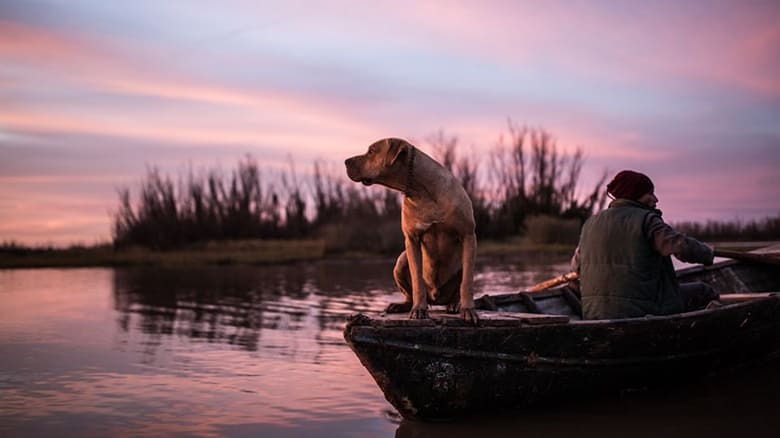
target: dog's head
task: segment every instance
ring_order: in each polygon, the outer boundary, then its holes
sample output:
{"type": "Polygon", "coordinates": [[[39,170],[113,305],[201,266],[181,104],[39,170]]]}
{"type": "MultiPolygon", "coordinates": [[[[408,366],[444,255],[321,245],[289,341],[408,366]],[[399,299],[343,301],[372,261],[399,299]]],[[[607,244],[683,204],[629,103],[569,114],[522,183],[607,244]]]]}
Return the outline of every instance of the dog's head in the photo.
{"type": "Polygon", "coordinates": [[[409,151],[412,146],[407,141],[396,138],[385,138],[370,145],[365,154],[354,156],[345,160],[347,175],[354,181],[369,185],[376,183],[388,183],[394,180],[405,176],[405,168],[403,162],[400,158],[409,151]]]}

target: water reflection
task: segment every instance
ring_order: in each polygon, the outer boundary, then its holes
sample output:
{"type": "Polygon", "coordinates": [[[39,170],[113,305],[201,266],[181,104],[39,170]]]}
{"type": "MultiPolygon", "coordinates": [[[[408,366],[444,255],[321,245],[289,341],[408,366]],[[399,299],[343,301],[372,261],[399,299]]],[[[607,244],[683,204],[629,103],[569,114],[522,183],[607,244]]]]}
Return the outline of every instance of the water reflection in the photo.
{"type": "MultiPolygon", "coordinates": [[[[393,259],[365,262],[332,261],[314,264],[258,267],[244,266],[209,267],[199,269],[143,268],[116,270],[113,281],[113,292],[119,327],[127,334],[137,330],[145,335],[146,354],[152,357],[166,336],[187,337],[196,342],[223,343],[248,351],[272,350],[274,355],[295,356],[298,352],[295,343],[280,344],[273,341],[263,342],[261,336],[268,331],[305,331],[320,344],[343,343],[339,334],[347,315],[357,312],[378,312],[389,302],[401,299],[393,283],[391,271],[393,259]]],[[[545,263],[530,271],[514,261],[480,266],[475,279],[476,294],[514,292],[522,286],[559,273],[566,267],[545,263]]]]}
{"type": "MultiPolygon", "coordinates": [[[[342,338],[346,315],[356,312],[375,312],[399,298],[392,280],[392,259],[368,260],[265,267],[231,266],[196,269],[162,269],[158,268],[0,271],[0,436],[139,436],[143,435],[230,436],[343,436],[392,437],[401,421],[342,338]]],[[[561,272],[552,265],[525,265],[509,261],[477,266],[476,293],[506,293],[561,272]]]]}
{"type": "Polygon", "coordinates": [[[271,337],[265,342],[260,338],[265,332],[279,330],[295,332],[304,331],[319,344],[344,341],[331,335],[341,330],[346,316],[357,311],[376,311],[381,309],[387,295],[392,294],[392,280],[388,272],[386,260],[373,263],[362,263],[356,271],[353,263],[339,262],[299,265],[258,267],[243,266],[209,267],[196,270],[184,269],[125,269],[116,271],[113,283],[114,302],[118,315],[118,325],[125,334],[138,330],[146,336],[147,353],[153,355],[165,336],[186,337],[195,342],[223,343],[248,351],[267,349],[280,356],[298,354],[296,342],[277,342],[271,337]]]}

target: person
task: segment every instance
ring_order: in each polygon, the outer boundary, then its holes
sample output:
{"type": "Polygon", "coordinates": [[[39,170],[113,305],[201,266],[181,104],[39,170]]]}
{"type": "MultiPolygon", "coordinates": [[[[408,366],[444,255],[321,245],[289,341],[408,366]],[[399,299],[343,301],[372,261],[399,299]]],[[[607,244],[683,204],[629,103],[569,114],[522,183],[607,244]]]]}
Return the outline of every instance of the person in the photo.
{"type": "Polygon", "coordinates": [[[643,173],[623,169],[607,186],[607,193],[613,199],[607,209],[589,218],[582,227],[579,244],[571,261],[572,269],[579,274],[583,319],[610,319],[670,314],[703,308],[719,296],[705,283],[679,283],[671,260],[671,254],[683,262],[711,265],[714,257],[713,249],[698,240],[680,233],[664,222],[661,211],[656,208],[658,202],[652,181],[643,173]]]}

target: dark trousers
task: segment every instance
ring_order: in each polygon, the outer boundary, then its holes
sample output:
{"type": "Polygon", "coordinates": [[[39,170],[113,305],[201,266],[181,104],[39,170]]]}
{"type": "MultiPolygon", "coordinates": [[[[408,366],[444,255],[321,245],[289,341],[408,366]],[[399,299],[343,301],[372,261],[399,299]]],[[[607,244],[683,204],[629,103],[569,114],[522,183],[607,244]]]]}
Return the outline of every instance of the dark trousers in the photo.
{"type": "Polygon", "coordinates": [[[690,311],[703,309],[708,305],[710,301],[719,299],[719,294],[715,293],[711,286],[702,282],[691,282],[687,283],[680,283],[679,288],[685,307],[685,311],[690,311]]]}

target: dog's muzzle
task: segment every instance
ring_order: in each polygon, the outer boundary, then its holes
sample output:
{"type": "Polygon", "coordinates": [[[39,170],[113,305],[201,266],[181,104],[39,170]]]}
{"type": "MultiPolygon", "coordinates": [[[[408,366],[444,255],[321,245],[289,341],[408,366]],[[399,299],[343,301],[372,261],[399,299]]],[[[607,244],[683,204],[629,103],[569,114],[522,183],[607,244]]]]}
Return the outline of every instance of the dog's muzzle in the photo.
{"type": "Polygon", "coordinates": [[[371,178],[367,178],[360,175],[358,162],[357,157],[352,157],[345,160],[345,165],[348,177],[355,182],[359,182],[367,186],[371,185],[375,182],[371,178]]]}

